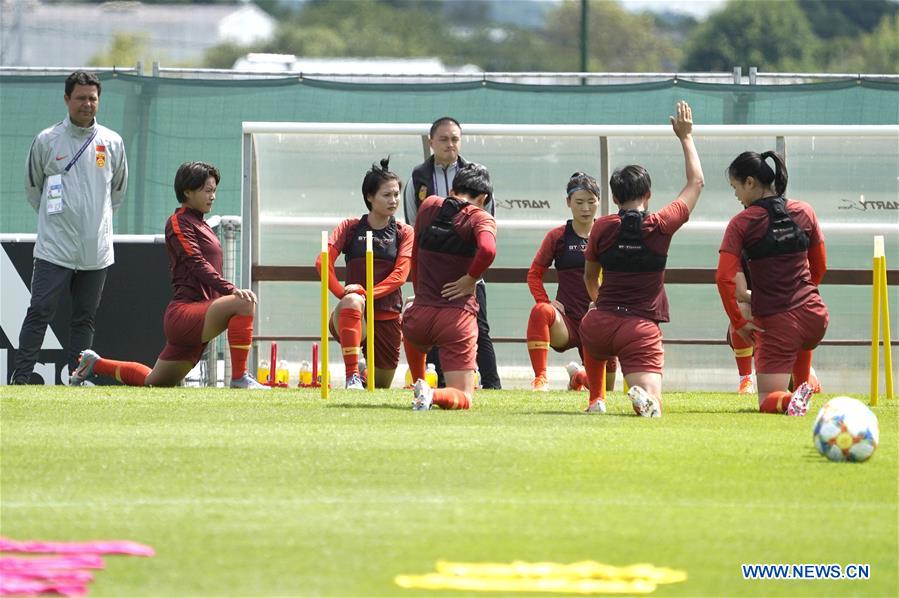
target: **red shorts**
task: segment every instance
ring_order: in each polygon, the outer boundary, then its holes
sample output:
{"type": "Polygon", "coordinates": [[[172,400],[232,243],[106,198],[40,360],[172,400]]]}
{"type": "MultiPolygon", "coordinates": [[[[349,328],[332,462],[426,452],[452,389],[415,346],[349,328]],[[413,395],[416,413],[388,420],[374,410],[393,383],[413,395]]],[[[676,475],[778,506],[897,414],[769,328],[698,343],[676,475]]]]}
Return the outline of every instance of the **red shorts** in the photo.
{"type": "Polygon", "coordinates": [[[757,333],[755,355],[757,373],[770,374],[790,373],[799,351],[814,349],[823,338],[829,322],[829,316],[825,305],[819,295],[815,295],[801,306],[787,312],[755,317],[755,322],[765,332],[757,333]]]}
{"type": "Polygon", "coordinates": [[[561,353],[573,348],[580,348],[581,342],[580,334],[579,333],[580,323],[565,314],[561,314],[564,323],[567,329],[569,338],[568,342],[565,346],[557,348],[553,347],[554,350],[561,353]]]}
{"type": "MultiPolygon", "coordinates": [[[[374,320],[375,369],[391,370],[396,369],[399,362],[400,350],[402,339],[402,327],[401,318],[385,320],[374,320]]],[[[335,319],[332,317],[329,323],[329,329],[333,338],[339,342],[339,334],[335,327],[335,319]]],[[[367,342],[363,339],[362,343],[363,355],[367,356],[367,342]]]]}
{"type": "Polygon", "coordinates": [[[418,306],[413,303],[403,314],[403,334],[408,341],[419,348],[427,350],[436,345],[440,350],[440,362],[444,372],[470,370],[476,369],[478,329],[476,315],[457,307],[446,307],[418,306]]]}
{"type": "Polygon", "coordinates": [[[623,375],[633,372],[649,372],[661,374],[664,362],[664,355],[661,330],[656,322],[644,318],[619,315],[615,313],[592,308],[582,319],[579,331],[583,349],[596,359],[608,360],[617,355],[623,375]]]}
{"type": "Polygon", "coordinates": [[[160,360],[171,361],[189,361],[196,364],[199,360],[206,345],[202,340],[202,334],[206,314],[213,300],[198,302],[171,302],[166,309],[164,316],[164,332],[167,342],[159,357],[160,360]]]}

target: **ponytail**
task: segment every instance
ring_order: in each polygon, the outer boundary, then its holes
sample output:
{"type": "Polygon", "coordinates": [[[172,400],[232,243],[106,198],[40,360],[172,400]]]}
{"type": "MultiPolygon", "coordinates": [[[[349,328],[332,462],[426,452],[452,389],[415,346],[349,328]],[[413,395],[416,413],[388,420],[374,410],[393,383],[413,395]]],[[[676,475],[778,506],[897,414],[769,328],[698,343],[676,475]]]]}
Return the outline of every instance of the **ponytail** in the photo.
{"type": "Polygon", "coordinates": [[[788,174],[784,159],[778,153],[769,150],[760,154],[753,152],[744,152],[737,156],[729,166],[727,170],[728,176],[742,183],[750,176],[754,177],[762,186],[773,187],[775,192],[779,195],[785,195],[788,179],[788,174]],[[770,157],[774,164],[773,170],[767,162],[770,157]]]}

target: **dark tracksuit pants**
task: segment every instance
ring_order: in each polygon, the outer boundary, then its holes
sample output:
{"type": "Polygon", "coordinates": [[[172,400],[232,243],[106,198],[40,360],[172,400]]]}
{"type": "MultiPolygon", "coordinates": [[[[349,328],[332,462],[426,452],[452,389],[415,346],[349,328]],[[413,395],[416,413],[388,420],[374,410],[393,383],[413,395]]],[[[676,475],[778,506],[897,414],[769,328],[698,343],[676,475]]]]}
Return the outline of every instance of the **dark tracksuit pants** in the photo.
{"type": "Polygon", "coordinates": [[[76,368],[81,350],[91,348],[94,335],[94,321],[104,287],[108,268],[93,270],[73,270],[35,258],[31,286],[31,301],[19,335],[19,344],[15,355],[10,382],[25,384],[29,382],[43,342],[47,327],[55,315],[62,292],[67,289],[72,298],[72,309],[67,359],[70,373],[76,368]]]}

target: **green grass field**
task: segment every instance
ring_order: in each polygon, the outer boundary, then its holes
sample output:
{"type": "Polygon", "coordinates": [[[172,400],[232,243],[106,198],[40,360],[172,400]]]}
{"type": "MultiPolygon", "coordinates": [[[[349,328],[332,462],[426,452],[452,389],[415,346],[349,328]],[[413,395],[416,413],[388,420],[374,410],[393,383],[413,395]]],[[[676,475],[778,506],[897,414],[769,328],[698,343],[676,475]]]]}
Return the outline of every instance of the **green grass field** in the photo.
{"type": "Polygon", "coordinates": [[[153,545],[155,558],[110,557],[90,589],[96,596],[297,595],[449,595],[396,587],[394,575],[432,572],[437,559],[482,562],[594,560],[618,566],[644,562],[687,571],[687,582],[659,587],[654,595],[709,596],[736,595],[897,596],[897,411],[897,400],[876,407],[882,442],[872,459],[865,464],[833,464],[818,455],[811,443],[811,424],[822,399],[816,396],[809,416],[801,419],[757,414],[754,400],[712,393],[670,393],[662,420],[638,419],[621,393],[611,394],[609,415],[583,415],[584,393],[478,392],[471,412],[411,412],[409,391],[379,391],[373,395],[335,390],[326,402],[313,391],[288,390],[259,393],[226,390],[33,387],[2,388],[2,534],[10,538],[57,540],[128,539],[153,545]],[[749,581],[742,578],[740,563],[870,563],[870,580],[749,581]]]}

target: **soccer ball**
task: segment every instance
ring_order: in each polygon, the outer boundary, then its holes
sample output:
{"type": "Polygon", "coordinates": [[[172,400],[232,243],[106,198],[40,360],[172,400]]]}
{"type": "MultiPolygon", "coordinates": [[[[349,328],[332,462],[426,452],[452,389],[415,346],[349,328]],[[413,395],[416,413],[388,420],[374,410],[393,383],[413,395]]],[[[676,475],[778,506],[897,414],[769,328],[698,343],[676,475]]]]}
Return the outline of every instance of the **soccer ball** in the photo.
{"type": "Polygon", "coordinates": [[[870,458],[878,444],[879,430],[877,418],[871,410],[861,402],[853,398],[841,396],[830,400],[820,409],[813,427],[813,442],[819,452],[832,461],[842,461],[861,462],[870,458]]]}

